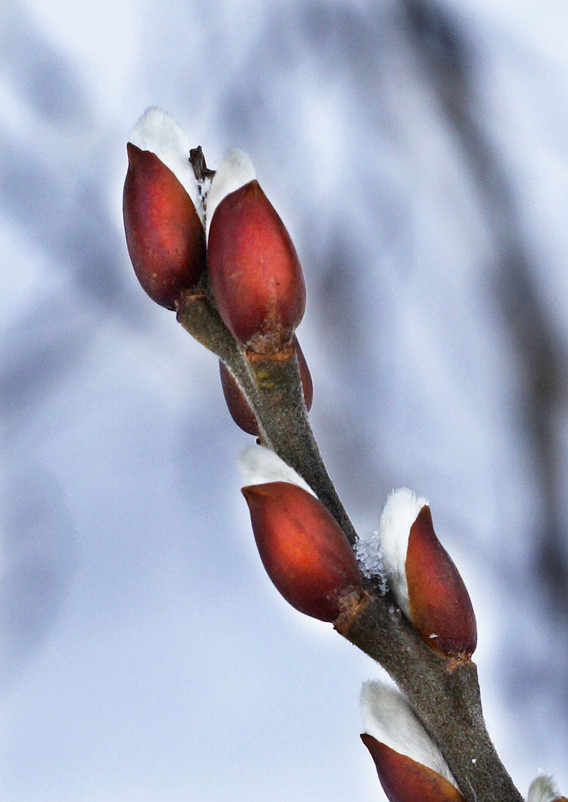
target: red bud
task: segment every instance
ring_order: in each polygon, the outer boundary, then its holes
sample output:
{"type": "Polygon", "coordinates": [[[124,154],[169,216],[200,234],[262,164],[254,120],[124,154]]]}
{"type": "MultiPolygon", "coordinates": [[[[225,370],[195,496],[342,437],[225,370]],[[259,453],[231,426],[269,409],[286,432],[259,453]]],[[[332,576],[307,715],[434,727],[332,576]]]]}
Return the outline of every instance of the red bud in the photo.
{"type": "MultiPolygon", "coordinates": [[[[219,363],[221,382],[226,404],[233,419],[238,426],[246,432],[257,437],[260,436],[255,416],[238,384],[224,363],[220,361],[219,363]]],[[[308,410],[312,407],[313,396],[313,386],[310,371],[303,353],[298,341],[294,337],[294,345],[298,361],[305,403],[308,410]]]]}
{"type": "Polygon", "coordinates": [[[191,198],[176,176],[155,154],[128,143],[127,147],[129,163],[124,189],[123,206],[124,220],[128,250],[137,277],[144,290],[157,303],[170,309],[174,309],[183,292],[196,284],[205,266],[205,237],[203,227],[191,198]]]}
{"type": "Polygon", "coordinates": [[[255,538],[262,562],[272,582],[288,602],[301,612],[324,621],[334,622],[344,609],[344,602],[353,598],[353,591],[359,597],[361,590],[361,575],[353,552],[340,526],[319,500],[300,487],[286,482],[272,482],[245,487],[242,491],[248,504],[255,538]]]}
{"type": "Polygon", "coordinates": [[[283,223],[257,182],[253,180],[225,196],[216,208],[211,221],[208,240],[208,263],[211,288],[221,317],[234,336],[250,350],[263,355],[276,353],[290,343],[294,330],[301,320],[305,309],[306,292],[301,266],[291,239],[283,223]]]}
{"type": "Polygon", "coordinates": [[[476,621],[470,598],[464,583],[455,565],[435,534],[429,506],[423,506],[410,530],[406,562],[406,568],[411,618],[420,635],[431,648],[448,656],[471,656],[477,644],[476,621]]]}
{"type": "Polygon", "coordinates": [[[377,740],[371,735],[365,733],[360,736],[373,758],[382,787],[390,802],[465,802],[464,798],[454,785],[442,775],[420,763],[394,750],[377,740]]]}

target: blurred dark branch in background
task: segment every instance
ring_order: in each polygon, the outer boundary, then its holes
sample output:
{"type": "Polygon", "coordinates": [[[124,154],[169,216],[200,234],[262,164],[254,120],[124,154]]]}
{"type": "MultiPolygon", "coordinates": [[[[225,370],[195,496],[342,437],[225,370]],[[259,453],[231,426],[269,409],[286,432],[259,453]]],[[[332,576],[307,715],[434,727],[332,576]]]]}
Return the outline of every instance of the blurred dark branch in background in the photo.
{"type": "MultiPolygon", "coordinates": [[[[566,415],[566,375],[567,361],[566,346],[555,329],[538,287],[538,265],[528,249],[517,205],[516,193],[497,148],[479,121],[479,112],[472,74],[475,57],[471,46],[445,9],[428,0],[401,0],[409,30],[438,95],[441,107],[461,147],[484,208],[496,255],[494,294],[501,307],[518,361],[517,370],[523,381],[522,411],[532,452],[532,463],[540,494],[540,504],[534,550],[537,575],[528,581],[547,599],[550,649],[547,659],[559,667],[568,665],[568,642],[565,629],[568,616],[568,568],[567,529],[562,517],[562,497],[567,490],[562,486],[558,430],[560,415],[566,415]]],[[[566,700],[565,693],[560,692],[556,698],[566,700]]]]}
{"type": "MultiPolygon", "coordinates": [[[[23,7],[6,9],[0,58],[3,80],[22,104],[26,118],[35,122],[18,138],[8,128],[9,114],[0,127],[2,166],[0,173],[0,202],[3,215],[38,254],[38,261],[53,266],[53,281],[36,281],[26,312],[4,328],[0,349],[0,410],[4,424],[4,460],[9,473],[3,486],[6,517],[3,547],[6,574],[1,589],[0,610],[5,626],[1,665],[4,679],[11,680],[38,646],[58,615],[73,570],[74,532],[65,504],[65,494],[50,468],[37,454],[53,432],[41,422],[50,397],[72,382],[100,329],[100,321],[115,314],[125,326],[143,329],[146,324],[127,301],[123,254],[126,250],[109,209],[104,175],[111,177],[108,144],[94,123],[95,113],[90,104],[90,89],[70,60],[50,43],[23,7]]],[[[18,264],[4,266],[17,274],[18,264]]]]}

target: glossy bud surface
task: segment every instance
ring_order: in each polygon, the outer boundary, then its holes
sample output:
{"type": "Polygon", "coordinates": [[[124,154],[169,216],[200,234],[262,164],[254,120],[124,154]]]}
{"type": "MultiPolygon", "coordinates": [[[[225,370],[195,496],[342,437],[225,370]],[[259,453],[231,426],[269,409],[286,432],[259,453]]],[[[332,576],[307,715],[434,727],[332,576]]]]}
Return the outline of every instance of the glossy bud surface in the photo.
{"type": "Polygon", "coordinates": [[[342,601],[349,595],[361,590],[361,575],[353,552],[342,530],[326,508],[312,495],[298,486],[285,482],[272,482],[245,487],[242,491],[248,504],[255,538],[262,562],[272,582],[288,602],[301,612],[324,621],[334,622],[342,611],[342,601]]]}
{"type": "Polygon", "coordinates": [[[465,802],[464,797],[450,781],[430,768],[392,749],[365,732],[361,738],[373,758],[382,787],[390,802],[465,802]]]}
{"type": "Polygon", "coordinates": [[[300,323],[305,309],[306,294],[301,265],[290,237],[283,223],[256,180],[251,181],[225,196],[215,209],[209,230],[208,245],[208,264],[211,288],[220,314],[225,324],[237,339],[254,353],[267,355],[277,353],[289,344],[296,326],[300,323]]]}
{"type": "Polygon", "coordinates": [[[126,237],[129,254],[137,277],[142,287],[155,302],[169,309],[174,309],[184,292],[196,284],[205,268],[206,260],[204,230],[192,200],[176,176],[155,154],[127,143],[129,165],[124,187],[123,208],[126,237]]]}
{"type": "Polygon", "coordinates": [[[476,620],[470,598],[464,583],[455,565],[435,534],[429,506],[423,506],[410,530],[406,560],[406,574],[412,622],[425,642],[435,650],[447,656],[471,656],[477,644],[476,620]]]}

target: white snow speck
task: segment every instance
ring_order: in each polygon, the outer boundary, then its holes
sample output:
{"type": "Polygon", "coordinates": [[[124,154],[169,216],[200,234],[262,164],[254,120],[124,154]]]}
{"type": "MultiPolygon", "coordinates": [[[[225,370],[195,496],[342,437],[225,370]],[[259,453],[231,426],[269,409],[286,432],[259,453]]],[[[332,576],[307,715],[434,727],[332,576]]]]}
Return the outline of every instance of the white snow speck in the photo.
{"type": "Polygon", "coordinates": [[[378,531],[374,531],[370,536],[359,538],[355,545],[355,553],[362,574],[368,578],[378,578],[381,592],[386,594],[387,584],[384,569],[383,558],[378,531]]]}

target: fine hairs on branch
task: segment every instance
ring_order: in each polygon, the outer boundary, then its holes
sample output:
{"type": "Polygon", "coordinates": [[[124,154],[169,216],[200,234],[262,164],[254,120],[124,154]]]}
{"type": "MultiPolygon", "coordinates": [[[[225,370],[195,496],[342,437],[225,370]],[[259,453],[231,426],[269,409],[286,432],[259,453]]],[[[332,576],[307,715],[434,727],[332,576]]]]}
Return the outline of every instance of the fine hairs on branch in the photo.
{"type": "MultiPolygon", "coordinates": [[[[336,631],[377,662],[390,675],[390,682],[365,682],[361,698],[365,732],[360,736],[371,756],[389,802],[519,802],[523,800],[499,758],[484,724],[476,666],[472,659],[477,643],[477,627],[472,602],[458,569],[438,537],[428,501],[403,487],[389,495],[376,533],[359,538],[325,468],[308,417],[312,394],[311,375],[295,332],[305,312],[306,292],[301,264],[286,227],[262,189],[250,158],[240,151],[229,151],[216,172],[208,168],[200,146],[193,146],[170,115],[156,108],[148,110],[138,123],[127,146],[129,163],[124,189],[123,208],[127,245],[137,278],[151,299],[174,312],[181,326],[219,358],[224,399],[235,422],[258,442],[245,450],[239,461],[245,484],[242,488],[260,558],[277,591],[299,612],[331,624],[336,631]]],[[[526,802],[566,802],[549,777],[539,776],[531,785],[526,802]]]]}

